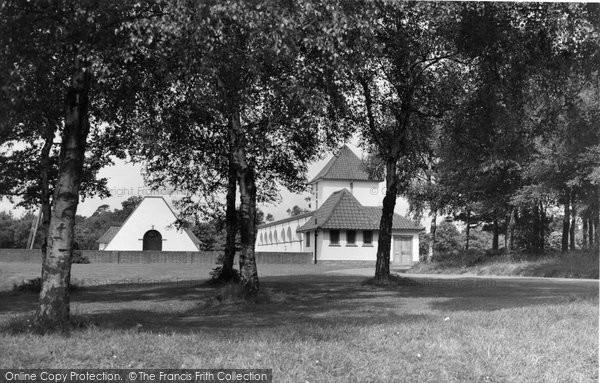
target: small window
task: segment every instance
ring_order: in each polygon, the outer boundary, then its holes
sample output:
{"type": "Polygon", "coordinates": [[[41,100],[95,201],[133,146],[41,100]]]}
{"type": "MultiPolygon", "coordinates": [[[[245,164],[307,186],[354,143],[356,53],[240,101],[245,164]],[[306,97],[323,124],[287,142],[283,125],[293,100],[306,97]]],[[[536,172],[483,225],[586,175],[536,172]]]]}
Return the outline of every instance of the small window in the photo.
{"type": "Polygon", "coordinates": [[[310,232],[306,232],[305,235],[305,244],[306,242],[305,246],[307,247],[310,247],[311,246],[310,243],[310,232]]]}
{"type": "Polygon", "coordinates": [[[330,230],[330,245],[339,245],[340,235],[340,231],[338,230],[330,230]]]}
{"type": "Polygon", "coordinates": [[[372,245],[373,233],[372,231],[363,231],[363,244],[366,245],[372,245]]]}
{"type": "Polygon", "coordinates": [[[356,239],[356,231],[354,230],[348,230],[347,232],[346,230],[346,235],[347,245],[355,245],[356,239]]]}

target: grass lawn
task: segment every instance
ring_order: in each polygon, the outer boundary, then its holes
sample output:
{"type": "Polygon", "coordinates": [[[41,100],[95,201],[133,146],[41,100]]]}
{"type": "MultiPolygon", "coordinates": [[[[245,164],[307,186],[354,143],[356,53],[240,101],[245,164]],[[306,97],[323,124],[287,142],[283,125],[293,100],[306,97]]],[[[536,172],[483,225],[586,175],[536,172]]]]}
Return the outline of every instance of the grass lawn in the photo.
{"type": "Polygon", "coordinates": [[[437,262],[425,263],[418,263],[406,273],[431,274],[464,274],[483,275],[516,276],[552,277],[565,278],[578,278],[599,279],[599,259],[597,253],[578,251],[564,254],[558,253],[553,253],[545,255],[525,254],[511,256],[508,260],[505,256],[485,257],[475,257],[463,256],[443,258],[437,262]]]}
{"type": "MultiPolygon", "coordinates": [[[[13,293],[5,282],[0,295],[0,368],[50,367],[89,368],[99,367],[130,368],[273,368],[274,382],[506,382],[598,382],[598,283],[572,280],[561,282],[538,280],[489,280],[485,279],[421,280],[401,286],[381,288],[361,284],[363,277],[328,272],[333,266],[313,266],[267,265],[260,267],[262,296],[258,304],[217,301],[213,298],[223,289],[201,285],[199,278],[207,272],[190,265],[97,265],[74,265],[73,279],[96,281],[72,294],[72,311],[86,326],[67,335],[42,335],[14,332],[15,327],[21,328],[36,307],[36,294],[13,293]],[[130,283],[138,278],[150,283],[130,283]]],[[[0,263],[0,279],[37,276],[36,265],[0,263]]]]}

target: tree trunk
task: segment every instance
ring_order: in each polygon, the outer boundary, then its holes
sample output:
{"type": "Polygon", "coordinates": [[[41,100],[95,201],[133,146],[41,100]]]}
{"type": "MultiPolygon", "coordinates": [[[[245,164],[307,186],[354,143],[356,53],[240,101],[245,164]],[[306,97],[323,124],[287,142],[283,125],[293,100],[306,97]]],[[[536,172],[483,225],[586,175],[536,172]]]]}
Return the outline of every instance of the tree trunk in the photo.
{"type": "Polygon", "coordinates": [[[88,106],[88,96],[91,77],[89,73],[82,69],[78,69],[72,79],[66,95],[66,110],[64,130],[62,137],[59,172],[52,205],[51,219],[48,234],[48,241],[46,257],[43,266],[43,277],[39,309],[36,315],[36,322],[51,327],[63,327],[68,325],[70,317],[69,296],[69,290],[74,234],[74,226],[82,174],[87,136],[89,131],[88,106]]]}
{"type": "MultiPolygon", "coordinates": [[[[48,240],[48,235],[51,217],[51,205],[49,187],[50,155],[53,143],[55,132],[55,128],[48,125],[45,129],[44,145],[41,152],[40,161],[40,178],[39,182],[40,190],[40,198],[42,221],[41,229],[42,237],[41,253],[42,259],[42,266],[45,262],[48,240]]],[[[43,267],[42,269],[42,280],[43,278],[43,267]]]]}
{"type": "Polygon", "coordinates": [[[562,233],[561,248],[562,252],[564,252],[568,251],[570,226],[570,211],[569,200],[568,198],[564,204],[563,228],[562,233]]]}
{"type": "Polygon", "coordinates": [[[573,192],[571,195],[571,219],[569,231],[569,247],[572,252],[576,249],[575,244],[576,224],[577,210],[575,204],[575,195],[573,192]]]}
{"type": "Polygon", "coordinates": [[[238,110],[232,113],[230,124],[231,126],[231,138],[233,153],[233,158],[236,169],[237,179],[240,188],[241,210],[241,253],[239,258],[241,283],[244,292],[247,297],[255,296],[259,290],[259,280],[257,270],[255,255],[256,225],[256,189],[254,169],[248,163],[245,149],[246,139],[241,124],[240,114],[238,110]]]}
{"type": "Polygon", "coordinates": [[[600,218],[598,214],[598,210],[596,210],[594,220],[594,226],[594,248],[600,248],[600,232],[599,228],[600,224],[600,218]]]}
{"type": "Polygon", "coordinates": [[[499,246],[499,229],[498,220],[496,219],[494,219],[493,224],[493,233],[492,250],[498,250],[499,246]]]}
{"type": "Polygon", "coordinates": [[[467,210],[466,223],[466,235],[465,250],[469,250],[470,229],[470,216],[471,212],[468,208],[467,210]]]}
{"type": "Polygon", "coordinates": [[[589,247],[592,248],[594,244],[594,223],[593,218],[590,218],[588,221],[588,231],[589,239],[588,237],[589,243],[589,247]]]}
{"type": "Polygon", "coordinates": [[[236,248],[237,220],[236,201],[237,175],[236,167],[232,158],[230,158],[228,166],[228,185],[226,199],[226,241],[224,255],[222,263],[222,270],[219,279],[223,281],[229,281],[234,279],[235,275],[233,269],[233,265],[235,256],[236,248]]]}
{"type": "Polygon", "coordinates": [[[545,232],[546,218],[545,209],[543,204],[540,200],[539,206],[540,220],[539,242],[539,249],[543,251],[545,247],[545,232]]]}
{"type": "Polygon", "coordinates": [[[431,238],[430,242],[429,251],[427,262],[431,262],[433,260],[435,245],[436,236],[437,224],[437,211],[434,211],[433,214],[430,229],[431,238]]]}
{"type": "Polygon", "coordinates": [[[506,231],[505,236],[505,250],[506,254],[510,254],[512,251],[514,247],[514,238],[515,214],[515,208],[511,208],[510,214],[508,219],[506,231]]]}
{"type": "Polygon", "coordinates": [[[375,277],[376,281],[384,281],[389,280],[390,274],[390,257],[392,234],[393,217],[396,201],[398,189],[398,180],[396,168],[396,163],[395,159],[388,159],[386,162],[386,193],[383,200],[382,216],[380,222],[378,245],[376,259],[375,277]]]}
{"type": "Polygon", "coordinates": [[[586,218],[582,217],[582,247],[583,249],[587,249],[588,247],[588,237],[589,233],[588,224],[589,220],[586,218]]]}

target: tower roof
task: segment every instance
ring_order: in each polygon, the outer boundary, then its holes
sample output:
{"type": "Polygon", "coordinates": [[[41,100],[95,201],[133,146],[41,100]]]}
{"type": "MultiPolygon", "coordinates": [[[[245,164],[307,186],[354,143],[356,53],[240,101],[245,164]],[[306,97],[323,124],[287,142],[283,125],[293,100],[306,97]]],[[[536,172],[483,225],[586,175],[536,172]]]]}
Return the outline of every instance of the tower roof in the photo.
{"type": "Polygon", "coordinates": [[[370,177],[362,160],[345,144],[309,183],[312,183],[322,179],[325,180],[345,180],[368,181],[372,181],[381,182],[382,180],[370,177]]]}

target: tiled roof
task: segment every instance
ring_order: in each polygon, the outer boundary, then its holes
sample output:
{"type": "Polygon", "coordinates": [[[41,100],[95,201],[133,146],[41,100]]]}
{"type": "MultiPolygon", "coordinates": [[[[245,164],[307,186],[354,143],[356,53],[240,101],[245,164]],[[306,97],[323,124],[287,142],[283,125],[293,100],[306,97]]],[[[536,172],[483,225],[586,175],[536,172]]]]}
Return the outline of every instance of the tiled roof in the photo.
{"type": "Polygon", "coordinates": [[[107,230],[96,242],[99,243],[103,243],[108,244],[114,237],[118,232],[120,230],[120,226],[110,226],[107,230]]]}
{"type": "Polygon", "coordinates": [[[321,179],[330,180],[345,180],[368,181],[374,181],[381,182],[382,180],[377,179],[372,179],[367,172],[364,164],[360,158],[345,144],[340,150],[309,183],[315,182],[321,179]]]}
{"type": "Polygon", "coordinates": [[[312,216],[314,214],[314,210],[309,212],[293,216],[279,220],[265,223],[257,226],[258,229],[264,228],[277,225],[280,224],[286,223],[292,221],[301,219],[312,216]]]}
{"type": "MultiPolygon", "coordinates": [[[[421,226],[416,224],[411,220],[396,213],[394,213],[392,227],[394,229],[417,230],[422,230],[425,229],[421,226]]],[[[363,207],[364,211],[370,216],[373,221],[377,222],[377,229],[379,228],[379,224],[381,219],[382,211],[382,207],[363,207]]]]}
{"type": "MultiPolygon", "coordinates": [[[[362,230],[375,230],[379,229],[381,215],[382,211],[382,207],[363,207],[347,189],[343,189],[332,194],[318,210],[314,214],[311,219],[296,231],[300,232],[318,229],[339,229],[362,230]]],[[[397,214],[394,214],[392,229],[420,230],[423,228],[417,225],[410,220],[397,214]]]]}

